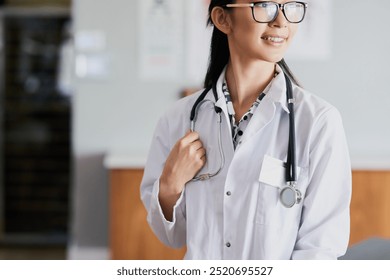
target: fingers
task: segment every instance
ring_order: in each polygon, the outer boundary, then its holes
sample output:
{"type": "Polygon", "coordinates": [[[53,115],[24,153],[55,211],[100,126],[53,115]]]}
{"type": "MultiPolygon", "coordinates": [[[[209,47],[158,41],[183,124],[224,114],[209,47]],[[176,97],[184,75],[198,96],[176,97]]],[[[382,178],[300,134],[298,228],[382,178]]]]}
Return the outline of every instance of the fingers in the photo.
{"type": "Polygon", "coordinates": [[[193,151],[198,151],[201,147],[202,149],[203,145],[201,141],[199,140],[197,140],[193,142],[189,145],[191,145],[191,149],[193,149],[193,151]]]}
{"type": "Polygon", "coordinates": [[[199,168],[203,166],[205,164],[206,160],[206,150],[203,146],[203,144],[197,132],[194,132],[188,131],[185,136],[178,141],[179,148],[180,154],[182,154],[185,158],[187,160],[191,162],[197,162],[196,167],[199,168]]]}
{"type": "Polygon", "coordinates": [[[200,139],[199,134],[197,132],[193,131],[194,132],[188,131],[185,136],[181,139],[184,143],[184,144],[188,144],[200,139]]]}
{"type": "Polygon", "coordinates": [[[187,151],[188,155],[191,160],[195,160],[197,163],[197,167],[199,168],[203,166],[205,164],[206,160],[206,150],[203,146],[203,144],[201,141],[197,132],[192,132],[190,131],[180,140],[182,149],[187,151]]]}
{"type": "Polygon", "coordinates": [[[165,163],[162,177],[173,184],[170,188],[176,189],[176,186],[183,186],[195,176],[199,171],[206,163],[206,150],[203,145],[199,138],[199,134],[195,132],[189,132],[175,144],[168,157],[165,163]]]}
{"type": "Polygon", "coordinates": [[[188,131],[185,136],[181,138],[178,142],[179,149],[182,150],[188,150],[186,151],[192,154],[195,154],[199,149],[203,147],[203,143],[201,141],[197,132],[194,132],[188,131]]]}
{"type": "Polygon", "coordinates": [[[198,155],[200,159],[205,162],[206,160],[206,151],[203,147],[198,150],[197,151],[197,157],[198,155]]]}

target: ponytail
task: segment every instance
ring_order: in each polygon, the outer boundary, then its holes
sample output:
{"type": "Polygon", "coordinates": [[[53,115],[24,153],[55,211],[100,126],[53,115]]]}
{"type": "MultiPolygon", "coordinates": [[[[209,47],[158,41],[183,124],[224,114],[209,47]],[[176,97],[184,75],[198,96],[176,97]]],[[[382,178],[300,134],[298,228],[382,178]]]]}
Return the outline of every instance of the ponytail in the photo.
{"type": "MultiPolygon", "coordinates": [[[[204,86],[206,88],[210,88],[215,85],[222,71],[229,61],[230,55],[228,43],[227,35],[222,32],[217,28],[213,27],[212,37],[211,38],[210,53],[208,69],[205,77],[204,86]]],[[[209,16],[208,20],[207,25],[213,25],[211,17],[211,13],[214,7],[226,5],[234,2],[234,0],[211,0],[209,7],[209,16]]]]}

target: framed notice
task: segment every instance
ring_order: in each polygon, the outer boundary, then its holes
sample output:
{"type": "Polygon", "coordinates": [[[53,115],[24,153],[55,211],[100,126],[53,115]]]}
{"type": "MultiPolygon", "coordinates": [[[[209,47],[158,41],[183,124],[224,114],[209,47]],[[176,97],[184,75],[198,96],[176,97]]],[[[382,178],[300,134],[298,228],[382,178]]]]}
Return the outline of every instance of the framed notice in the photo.
{"type": "Polygon", "coordinates": [[[154,80],[159,81],[176,80],[182,77],[183,41],[183,33],[184,1],[170,0],[139,0],[138,3],[138,51],[138,66],[140,79],[149,81],[154,80]]]}

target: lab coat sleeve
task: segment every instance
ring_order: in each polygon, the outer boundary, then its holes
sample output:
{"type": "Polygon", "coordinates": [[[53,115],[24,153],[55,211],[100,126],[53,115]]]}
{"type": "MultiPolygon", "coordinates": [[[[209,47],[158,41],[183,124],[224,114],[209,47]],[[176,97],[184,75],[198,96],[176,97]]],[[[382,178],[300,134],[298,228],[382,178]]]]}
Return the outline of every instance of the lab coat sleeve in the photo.
{"type": "Polygon", "coordinates": [[[170,135],[172,135],[170,132],[168,122],[166,118],[161,118],[155,131],[144,171],[144,175],[141,184],[141,198],[147,211],[147,220],[151,228],[155,234],[165,245],[176,248],[179,248],[185,245],[186,237],[185,199],[185,192],[184,190],[174,207],[172,221],[166,220],[163,213],[158,199],[159,189],[159,181],[166,159],[171,151],[170,135]]]}
{"type": "Polygon", "coordinates": [[[340,115],[336,108],[331,108],[323,113],[313,127],[309,142],[309,158],[308,185],[303,202],[303,207],[301,216],[301,220],[296,243],[291,259],[336,259],[340,256],[345,254],[348,245],[350,228],[350,221],[349,210],[351,195],[351,170],[350,161],[346,139],[340,115]]]}

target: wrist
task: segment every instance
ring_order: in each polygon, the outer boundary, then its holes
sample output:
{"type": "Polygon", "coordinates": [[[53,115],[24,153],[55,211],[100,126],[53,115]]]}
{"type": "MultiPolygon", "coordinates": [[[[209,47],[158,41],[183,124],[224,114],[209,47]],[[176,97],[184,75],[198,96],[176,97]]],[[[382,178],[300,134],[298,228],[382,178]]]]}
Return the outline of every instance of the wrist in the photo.
{"type": "Polygon", "coordinates": [[[164,174],[162,174],[159,181],[160,185],[160,194],[164,195],[165,196],[180,196],[181,193],[184,187],[184,184],[182,184],[176,180],[171,180],[173,179],[169,177],[171,176],[167,176],[164,174]]]}

